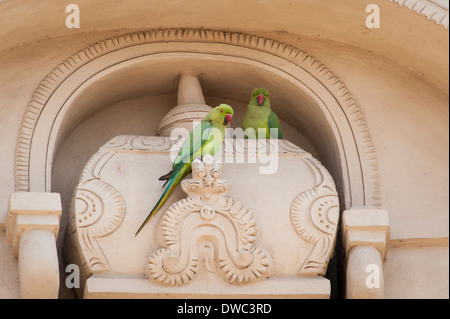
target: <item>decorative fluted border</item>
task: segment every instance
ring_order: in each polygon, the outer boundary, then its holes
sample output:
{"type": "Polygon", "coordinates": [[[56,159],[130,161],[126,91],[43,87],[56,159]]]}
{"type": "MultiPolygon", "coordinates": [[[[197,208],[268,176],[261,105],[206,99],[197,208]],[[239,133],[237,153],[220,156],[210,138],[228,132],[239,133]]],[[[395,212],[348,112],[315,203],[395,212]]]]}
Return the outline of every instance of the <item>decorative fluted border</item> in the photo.
{"type": "Polygon", "coordinates": [[[388,0],[391,2],[396,3],[402,7],[406,7],[415,12],[426,17],[431,21],[431,20],[435,21],[438,25],[443,25],[448,31],[449,27],[449,12],[448,8],[443,7],[438,1],[428,0],[430,1],[424,0],[388,0]]]}
{"type": "Polygon", "coordinates": [[[143,44],[163,42],[180,42],[217,43],[243,47],[265,52],[285,59],[297,65],[312,75],[326,87],[338,102],[351,124],[353,130],[360,155],[367,164],[365,173],[370,181],[372,193],[370,198],[365,199],[375,206],[380,206],[380,186],[378,170],[379,166],[374,145],[370,131],[364,116],[345,84],[323,64],[297,48],[278,41],[248,34],[200,29],[168,29],[164,30],[151,30],[131,33],[107,39],[96,43],[80,51],[68,58],[47,75],[33,94],[24,114],[20,129],[16,147],[15,160],[15,191],[29,191],[29,170],[31,143],[39,117],[52,94],[64,80],[81,67],[91,61],[106,54],[125,48],[143,44]]]}

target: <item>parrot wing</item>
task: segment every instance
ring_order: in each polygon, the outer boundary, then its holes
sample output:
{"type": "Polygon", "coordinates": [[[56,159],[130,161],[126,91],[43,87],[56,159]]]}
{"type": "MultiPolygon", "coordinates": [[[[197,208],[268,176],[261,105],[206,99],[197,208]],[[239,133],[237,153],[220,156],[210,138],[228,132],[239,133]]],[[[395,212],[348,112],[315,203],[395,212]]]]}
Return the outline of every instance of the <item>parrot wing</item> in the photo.
{"type": "Polygon", "coordinates": [[[183,143],[181,148],[176,158],[173,163],[172,167],[173,169],[167,174],[160,177],[159,180],[167,180],[163,187],[177,174],[178,174],[185,163],[192,162],[191,158],[193,154],[199,150],[205,143],[209,137],[212,125],[209,121],[202,121],[201,124],[196,126],[190,133],[183,143]]]}
{"type": "Polygon", "coordinates": [[[212,125],[210,121],[202,121],[200,125],[198,125],[191,131],[189,135],[185,140],[180,150],[176,159],[174,160],[173,167],[174,168],[181,162],[187,162],[192,155],[202,147],[209,137],[212,125]]]}
{"type": "Polygon", "coordinates": [[[190,171],[194,154],[199,150],[201,150],[204,145],[209,138],[212,124],[208,121],[202,121],[200,125],[196,126],[190,133],[184,142],[173,164],[173,169],[167,174],[159,178],[159,180],[166,180],[166,181],[163,187],[167,184],[168,185],[148,216],[147,217],[138,230],[135,235],[136,236],[150,220],[160,209],[162,207],[181,181],[190,171]]]}
{"type": "Polygon", "coordinates": [[[269,113],[268,121],[269,129],[277,129],[278,134],[275,136],[271,136],[271,138],[276,138],[280,139],[284,138],[282,136],[281,124],[275,112],[271,111],[270,115],[269,113]]]}

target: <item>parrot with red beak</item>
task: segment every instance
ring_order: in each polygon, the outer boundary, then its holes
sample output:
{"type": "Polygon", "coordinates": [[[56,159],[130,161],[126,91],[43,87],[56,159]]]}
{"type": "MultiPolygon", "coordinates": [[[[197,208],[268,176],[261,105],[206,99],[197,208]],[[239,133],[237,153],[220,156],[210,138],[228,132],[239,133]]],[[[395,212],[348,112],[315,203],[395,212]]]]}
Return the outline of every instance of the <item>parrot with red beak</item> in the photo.
{"type": "Polygon", "coordinates": [[[263,138],[267,139],[271,138],[276,139],[283,139],[280,121],[274,111],[271,110],[271,105],[268,90],[263,88],[257,88],[253,90],[247,109],[246,113],[243,118],[242,126],[246,138],[263,138]],[[262,129],[264,130],[257,130],[262,129]]]}
{"type": "Polygon", "coordinates": [[[171,171],[165,175],[161,176],[158,180],[166,181],[163,186],[167,186],[150,213],[137,231],[135,235],[138,235],[139,233],[150,220],[163,206],[181,181],[192,172],[191,164],[195,158],[200,158],[207,154],[215,156],[222,146],[225,135],[225,129],[231,122],[234,113],[232,107],[226,104],[221,104],[210,111],[202,122],[193,129],[185,140],[176,158],[173,163],[171,171]]]}

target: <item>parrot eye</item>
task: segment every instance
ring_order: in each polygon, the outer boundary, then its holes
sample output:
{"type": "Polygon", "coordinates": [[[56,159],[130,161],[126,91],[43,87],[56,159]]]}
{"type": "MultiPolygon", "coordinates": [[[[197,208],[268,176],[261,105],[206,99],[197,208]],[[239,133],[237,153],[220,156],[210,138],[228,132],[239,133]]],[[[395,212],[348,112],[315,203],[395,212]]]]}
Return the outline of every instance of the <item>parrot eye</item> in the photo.
{"type": "Polygon", "coordinates": [[[223,113],[223,110],[220,110],[220,113],[223,113]]]}

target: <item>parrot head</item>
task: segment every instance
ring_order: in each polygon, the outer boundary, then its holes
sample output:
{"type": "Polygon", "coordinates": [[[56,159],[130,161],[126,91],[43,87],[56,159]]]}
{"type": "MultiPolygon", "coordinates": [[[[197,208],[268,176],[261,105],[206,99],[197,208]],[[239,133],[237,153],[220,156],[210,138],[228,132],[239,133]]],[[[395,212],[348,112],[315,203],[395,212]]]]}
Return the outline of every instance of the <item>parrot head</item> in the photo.
{"type": "Polygon", "coordinates": [[[206,120],[213,121],[222,125],[227,126],[229,125],[233,117],[234,112],[231,106],[230,106],[226,104],[219,104],[221,105],[217,106],[210,111],[206,118],[206,120]]]}
{"type": "Polygon", "coordinates": [[[250,104],[252,105],[263,106],[270,106],[270,104],[269,93],[267,89],[261,88],[257,88],[253,90],[249,105],[250,104]]]}

